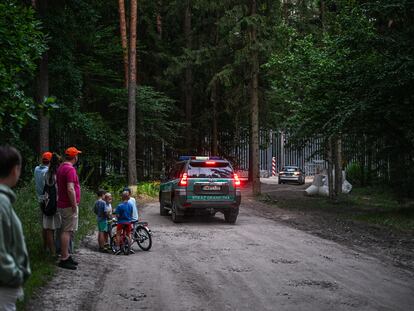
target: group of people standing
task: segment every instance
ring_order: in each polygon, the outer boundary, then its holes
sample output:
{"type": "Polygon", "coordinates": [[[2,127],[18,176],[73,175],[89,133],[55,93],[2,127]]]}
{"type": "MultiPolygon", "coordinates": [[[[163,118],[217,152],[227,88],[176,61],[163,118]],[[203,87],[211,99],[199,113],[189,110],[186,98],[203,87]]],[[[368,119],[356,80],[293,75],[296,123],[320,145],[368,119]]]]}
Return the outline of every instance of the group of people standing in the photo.
{"type": "MultiPolygon", "coordinates": [[[[63,160],[57,153],[47,152],[42,154],[41,164],[34,169],[35,187],[40,207],[40,217],[44,247],[53,256],[59,257],[58,266],[66,269],[77,270],[78,263],[72,256],[72,246],[74,234],[78,230],[79,206],[81,198],[81,189],[75,165],[79,156],[82,152],[75,147],[70,147],[65,150],[63,160]]],[[[17,183],[20,177],[22,161],[21,152],[10,146],[0,146],[0,310],[16,310],[16,300],[23,296],[23,285],[31,273],[28,253],[25,241],[21,222],[12,206],[17,196],[12,189],[17,183]]],[[[105,252],[109,249],[107,243],[111,227],[109,221],[114,214],[117,218],[117,243],[118,247],[122,229],[129,236],[134,223],[138,221],[138,208],[135,200],[131,195],[130,189],[125,188],[122,193],[122,201],[113,213],[111,204],[112,198],[110,193],[103,191],[98,191],[98,199],[95,205],[97,207],[98,241],[100,250],[105,252]]]]}
{"type": "MultiPolygon", "coordinates": [[[[76,269],[78,264],[72,257],[70,253],[70,245],[74,233],[78,227],[78,209],[81,193],[79,179],[74,165],[78,160],[78,155],[82,152],[74,147],[70,147],[65,150],[63,161],[56,153],[46,152],[42,154],[42,163],[34,169],[36,191],[42,212],[41,221],[45,248],[53,255],[56,255],[56,250],[60,251],[60,259],[57,266],[68,269],[76,269]],[[56,232],[56,244],[54,238],[56,232]],[[47,192],[46,189],[53,190],[47,192]]],[[[16,310],[16,301],[23,296],[23,286],[31,273],[29,258],[21,222],[12,206],[16,199],[16,195],[12,189],[17,183],[21,175],[22,157],[18,150],[10,146],[0,146],[0,310],[16,310]]]]}
{"type": "Polygon", "coordinates": [[[42,163],[34,169],[36,191],[40,207],[43,240],[45,249],[53,256],[60,254],[59,267],[73,270],[77,269],[78,263],[72,256],[72,246],[74,234],[78,228],[79,205],[81,197],[81,190],[78,175],[74,166],[78,160],[78,156],[82,152],[75,147],[70,147],[65,150],[63,160],[56,153],[46,152],[42,154],[42,163]],[[55,209],[47,207],[56,203],[55,209]],[[46,189],[55,189],[47,193],[46,189]]]}
{"type": "Polygon", "coordinates": [[[103,190],[98,190],[97,194],[98,198],[95,204],[94,211],[97,216],[98,232],[98,239],[99,251],[104,252],[112,252],[112,250],[108,243],[112,227],[112,217],[116,215],[117,219],[116,246],[115,254],[120,254],[121,252],[119,248],[122,230],[125,230],[125,233],[129,238],[134,224],[139,220],[138,207],[135,198],[131,196],[131,190],[127,187],[123,189],[121,196],[123,202],[119,203],[114,211],[112,208],[112,194],[103,190]]]}

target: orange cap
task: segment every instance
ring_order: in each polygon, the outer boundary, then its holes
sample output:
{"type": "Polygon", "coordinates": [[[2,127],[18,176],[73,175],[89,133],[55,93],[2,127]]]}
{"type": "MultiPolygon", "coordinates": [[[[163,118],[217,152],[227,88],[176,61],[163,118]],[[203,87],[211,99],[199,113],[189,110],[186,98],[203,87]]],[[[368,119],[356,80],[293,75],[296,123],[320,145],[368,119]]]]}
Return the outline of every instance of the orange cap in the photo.
{"type": "Polygon", "coordinates": [[[42,155],[42,160],[45,160],[50,161],[52,157],[52,153],[50,152],[44,152],[42,155]]]}
{"type": "Polygon", "coordinates": [[[79,154],[82,153],[82,152],[75,147],[70,147],[65,150],[65,154],[71,157],[74,157],[79,154]]]}

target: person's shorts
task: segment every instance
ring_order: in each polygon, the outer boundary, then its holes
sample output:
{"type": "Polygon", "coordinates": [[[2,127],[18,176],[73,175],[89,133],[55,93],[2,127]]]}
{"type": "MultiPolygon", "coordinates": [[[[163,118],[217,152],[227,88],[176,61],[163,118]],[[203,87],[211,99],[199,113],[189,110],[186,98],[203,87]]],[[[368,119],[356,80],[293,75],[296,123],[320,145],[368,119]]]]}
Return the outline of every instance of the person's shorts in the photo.
{"type": "Polygon", "coordinates": [[[41,225],[43,229],[55,230],[60,228],[61,224],[61,218],[59,213],[58,212],[54,213],[56,214],[51,216],[47,216],[42,212],[41,205],[40,203],[39,205],[39,215],[40,225],[41,225]]]}
{"type": "Polygon", "coordinates": [[[49,216],[43,215],[43,221],[42,226],[43,224],[43,229],[54,230],[55,230],[61,227],[61,219],[60,214],[56,212],[56,214],[52,216],[49,216]]]}
{"type": "Polygon", "coordinates": [[[131,224],[129,223],[125,223],[127,224],[117,224],[117,232],[119,232],[123,230],[125,230],[125,234],[128,235],[130,235],[131,231],[131,224]]]}
{"type": "Polygon", "coordinates": [[[61,217],[61,231],[65,232],[72,231],[77,231],[78,229],[78,207],[75,212],[72,211],[74,210],[70,207],[67,208],[58,208],[57,210],[61,217]]]}
{"type": "Polygon", "coordinates": [[[102,220],[104,221],[98,221],[98,231],[101,232],[108,232],[108,224],[106,220],[102,220]]]}

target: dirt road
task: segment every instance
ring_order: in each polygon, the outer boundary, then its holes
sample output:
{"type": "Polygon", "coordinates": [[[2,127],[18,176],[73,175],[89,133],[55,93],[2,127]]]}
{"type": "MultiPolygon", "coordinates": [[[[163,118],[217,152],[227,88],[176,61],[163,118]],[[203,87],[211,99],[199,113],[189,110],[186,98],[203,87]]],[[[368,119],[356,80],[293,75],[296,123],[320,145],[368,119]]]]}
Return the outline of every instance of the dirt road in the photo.
{"type": "Polygon", "coordinates": [[[287,226],[280,222],[264,217],[257,208],[258,203],[245,197],[236,225],[227,225],[220,214],[207,220],[193,217],[181,224],[172,224],[170,217],[160,217],[157,203],[147,204],[143,210],[144,219],[149,222],[154,233],[153,247],[150,252],[137,251],[133,256],[117,256],[102,254],[95,251],[95,239],[89,239],[79,251],[80,268],[75,272],[59,270],[57,277],[31,302],[29,310],[114,310],[118,309],[139,310],[411,310],[414,303],[414,282],[413,273],[333,242],[287,226]]]}

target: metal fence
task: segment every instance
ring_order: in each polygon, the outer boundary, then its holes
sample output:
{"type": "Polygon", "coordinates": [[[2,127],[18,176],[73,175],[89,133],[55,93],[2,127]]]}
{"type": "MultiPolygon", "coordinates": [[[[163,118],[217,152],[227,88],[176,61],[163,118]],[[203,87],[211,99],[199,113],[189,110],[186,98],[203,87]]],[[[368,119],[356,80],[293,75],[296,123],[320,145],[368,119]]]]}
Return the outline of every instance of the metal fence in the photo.
{"type": "MultiPolygon", "coordinates": [[[[307,176],[314,176],[318,170],[327,169],[327,163],[324,153],[324,142],[323,138],[314,137],[296,147],[291,144],[289,135],[281,131],[264,130],[260,131],[260,172],[262,177],[272,176],[272,157],[276,159],[276,172],[287,165],[296,165],[303,169],[307,176]]],[[[344,135],[342,141],[342,150],[344,166],[356,162],[368,167],[372,167],[372,171],[386,172],[388,163],[379,157],[379,151],[383,145],[382,141],[368,143],[364,137],[344,135]],[[371,152],[367,151],[370,147],[371,152]]],[[[170,148],[161,142],[147,140],[143,141],[141,155],[137,161],[143,179],[159,179],[171,166],[180,154],[177,150],[170,148]]],[[[247,178],[250,164],[250,137],[248,129],[236,133],[219,133],[218,144],[219,155],[227,158],[238,172],[240,177],[247,178]]],[[[211,136],[205,136],[199,141],[199,145],[192,155],[211,155],[211,136]]],[[[122,163],[118,169],[121,173],[126,174],[126,163],[122,163]]],[[[107,169],[113,172],[113,167],[107,162],[107,169]]],[[[112,162],[108,157],[107,161],[112,162]]]]}
{"type": "MultiPolygon", "coordinates": [[[[327,164],[324,158],[321,154],[322,139],[318,138],[311,139],[305,143],[299,148],[292,147],[289,143],[289,136],[282,131],[261,131],[260,136],[260,170],[262,176],[270,176],[272,169],[272,157],[276,157],[276,172],[286,165],[296,165],[303,169],[306,175],[314,175],[318,167],[321,168],[326,168],[327,164]]],[[[220,155],[230,160],[235,168],[241,176],[246,178],[249,169],[250,153],[250,139],[248,131],[243,131],[236,137],[227,133],[220,133],[218,144],[220,155]]],[[[160,174],[160,167],[154,167],[154,148],[149,142],[143,150],[143,170],[145,178],[158,178],[160,174]]],[[[211,141],[210,137],[205,137],[202,142],[202,147],[198,150],[197,154],[206,155],[211,155],[211,141]]],[[[171,160],[170,157],[175,155],[179,156],[173,151],[168,152],[166,151],[161,153],[162,159],[162,169],[168,168],[168,164],[171,160]]]]}

